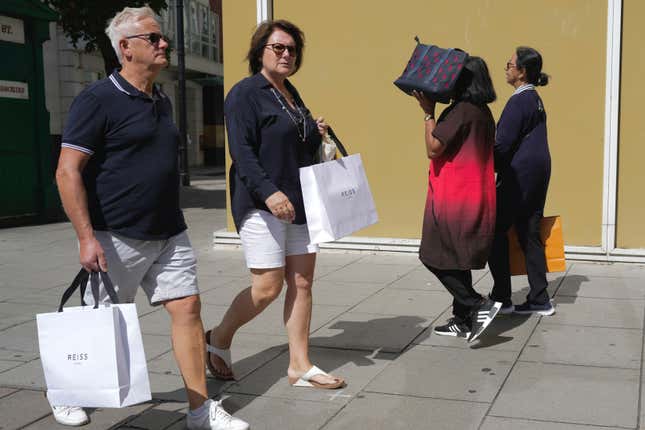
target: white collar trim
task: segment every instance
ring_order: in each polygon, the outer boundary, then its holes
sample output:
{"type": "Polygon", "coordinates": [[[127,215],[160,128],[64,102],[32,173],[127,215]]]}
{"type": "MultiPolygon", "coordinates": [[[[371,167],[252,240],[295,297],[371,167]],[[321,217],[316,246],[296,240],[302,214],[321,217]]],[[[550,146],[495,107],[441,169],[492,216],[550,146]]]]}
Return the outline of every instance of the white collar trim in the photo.
{"type": "Polygon", "coordinates": [[[535,86],[532,84],[524,84],[519,87],[514,91],[513,95],[515,95],[528,90],[535,90],[535,86]]]}
{"type": "Polygon", "coordinates": [[[128,95],[132,95],[122,87],[113,75],[110,75],[109,78],[116,88],[122,92],[128,95]]]}

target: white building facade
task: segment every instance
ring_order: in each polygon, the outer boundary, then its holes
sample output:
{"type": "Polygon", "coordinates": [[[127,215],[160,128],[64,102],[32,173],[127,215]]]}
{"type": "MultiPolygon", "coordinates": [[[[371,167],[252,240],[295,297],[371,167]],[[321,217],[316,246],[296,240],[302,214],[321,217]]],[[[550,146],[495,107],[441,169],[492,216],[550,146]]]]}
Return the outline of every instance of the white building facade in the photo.
{"type": "MultiPolygon", "coordinates": [[[[223,101],[223,71],[221,46],[221,1],[197,0],[184,0],[184,18],[188,152],[189,166],[224,166],[224,144],[222,107],[223,101]]],[[[99,52],[84,53],[82,41],[76,49],[65,35],[61,27],[55,23],[50,23],[50,40],[43,44],[45,73],[46,105],[50,115],[50,132],[55,150],[60,147],[60,141],[69,109],[74,98],[90,83],[105,77],[104,62],[99,52]]],[[[172,101],[176,120],[178,116],[177,52],[172,49],[170,66],[159,75],[157,82],[172,101]]],[[[168,0],[168,9],[161,14],[162,32],[171,39],[174,49],[176,37],[176,0],[168,0]]]]}

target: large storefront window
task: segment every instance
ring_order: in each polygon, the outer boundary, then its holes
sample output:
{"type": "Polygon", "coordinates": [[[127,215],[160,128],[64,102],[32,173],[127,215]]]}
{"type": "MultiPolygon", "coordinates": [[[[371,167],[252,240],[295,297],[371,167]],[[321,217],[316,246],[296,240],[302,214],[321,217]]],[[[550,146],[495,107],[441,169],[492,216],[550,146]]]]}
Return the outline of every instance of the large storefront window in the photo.
{"type": "MultiPolygon", "coordinates": [[[[187,54],[192,54],[216,61],[220,61],[219,20],[219,16],[212,12],[208,4],[195,0],[184,0],[184,32],[185,50],[187,54]]],[[[176,44],[176,0],[168,0],[168,8],[163,14],[161,18],[164,32],[172,39],[174,44],[176,44]]]]}

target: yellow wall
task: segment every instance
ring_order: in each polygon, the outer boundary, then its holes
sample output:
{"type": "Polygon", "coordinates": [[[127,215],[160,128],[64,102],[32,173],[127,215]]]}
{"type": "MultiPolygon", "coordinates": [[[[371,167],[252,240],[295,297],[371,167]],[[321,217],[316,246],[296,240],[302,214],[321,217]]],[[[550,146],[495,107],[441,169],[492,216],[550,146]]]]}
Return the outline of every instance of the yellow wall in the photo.
{"type": "MultiPolygon", "coordinates": [[[[274,17],[290,19],[303,29],[307,39],[304,66],[292,79],[314,115],[324,115],[351,152],[361,152],[380,216],[380,223],[361,232],[363,236],[419,238],[426,190],[428,162],[424,154],[422,113],[414,101],[395,88],[392,81],[399,76],[414,47],[413,36],[417,35],[425,42],[447,47],[455,46],[486,58],[500,99],[491,106],[496,119],[513,90],[504,81],[504,65],[519,43],[539,48],[545,59],[545,71],[553,76],[551,84],[540,90],[549,116],[549,134],[553,165],[553,171],[546,213],[563,215],[566,242],[570,245],[600,245],[601,234],[606,23],[606,3],[602,1],[576,0],[545,0],[536,7],[536,2],[519,3],[513,0],[432,2],[427,0],[407,0],[404,7],[375,7],[373,1],[326,0],[323,4],[299,0],[274,0],[274,17]]],[[[229,0],[225,2],[225,89],[246,75],[242,66],[229,63],[229,57],[238,62],[249,45],[248,22],[255,20],[255,10],[248,11],[251,1],[229,0]]]]}
{"type": "Polygon", "coordinates": [[[645,157],[645,129],[643,125],[643,111],[642,106],[645,99],[645,90],[642,83],[645,69],[645,52],[642,45],[645,35],[642,19],[645,15],[645,3],[641,0],[623,0],[623,27],[621,77],[621,99],[619,145],[619,165],[617,215],[617,248],[645,248],[645,230],[643,226],[645,218],[645,201],[643,190],[645,179],[643,164],[645,157]]]}
{"type": "MultiPolygon", "coordinates": [[[[248,75],[248,63],[244,60],[250,44],[250,39],[257,25],[256,10],[256,2],[251,0],[223,0],[222,4],[223,28],[223,37],[224,91],[225,95],[237,81],[248,75]]],[[[227,186],[227,222],[229,231],[234,231],[235,229],[230,210],[230,204],[229,187],[227,186]]],[[[228,174],[231,163],[227,145],[226,158],[226,170],[228,174]]]]}

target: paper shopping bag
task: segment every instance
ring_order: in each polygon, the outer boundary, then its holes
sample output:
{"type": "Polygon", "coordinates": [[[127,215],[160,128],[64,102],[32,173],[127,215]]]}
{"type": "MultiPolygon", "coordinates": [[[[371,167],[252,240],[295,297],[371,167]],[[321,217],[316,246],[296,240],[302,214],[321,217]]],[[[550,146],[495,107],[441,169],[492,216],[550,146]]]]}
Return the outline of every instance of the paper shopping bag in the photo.
{"type": "Polygon", "coordinates": [[[300,168],[300,178],[309,234],[311,243],[322,243],[340,239],[377,222],[378,218],[374,202],[364,169],[360,154],[354,154],[335,160],[300,168]]]}
{"type": "MultiPolygon", "coordinates": [[[[89,275],[80,273],[64,294],[58,312],[37,314],[37,323],[40,354],[47,386],[47,397],[52,405],[91,407],[122,407],[150,400],[151,396],[146,361],[136,308],[136,304],[98,304],[98,274],[93,274],[92,287],[95,299],[94,307],[87,306],[63,308],[64,304],[79,285],[83,293],[89,275]]],[[[118,301],[106,273],[101,273],[103,283],[113,301],[118,301]]]]}
{"type": "MultiPolygon", "coordinates": [[[[544,245],[547,269],[547,272],[564,272],[566,269],[563,234],[561,220],[560,216],[543,217],[540,223],[540,232],[542,241],[544,245]]],[[[508,231],[509,247],[509,263],[511,275],[522,275],[527,274],[524,254],[520,246],[515,228],[513,227],[508,231]]]]}

